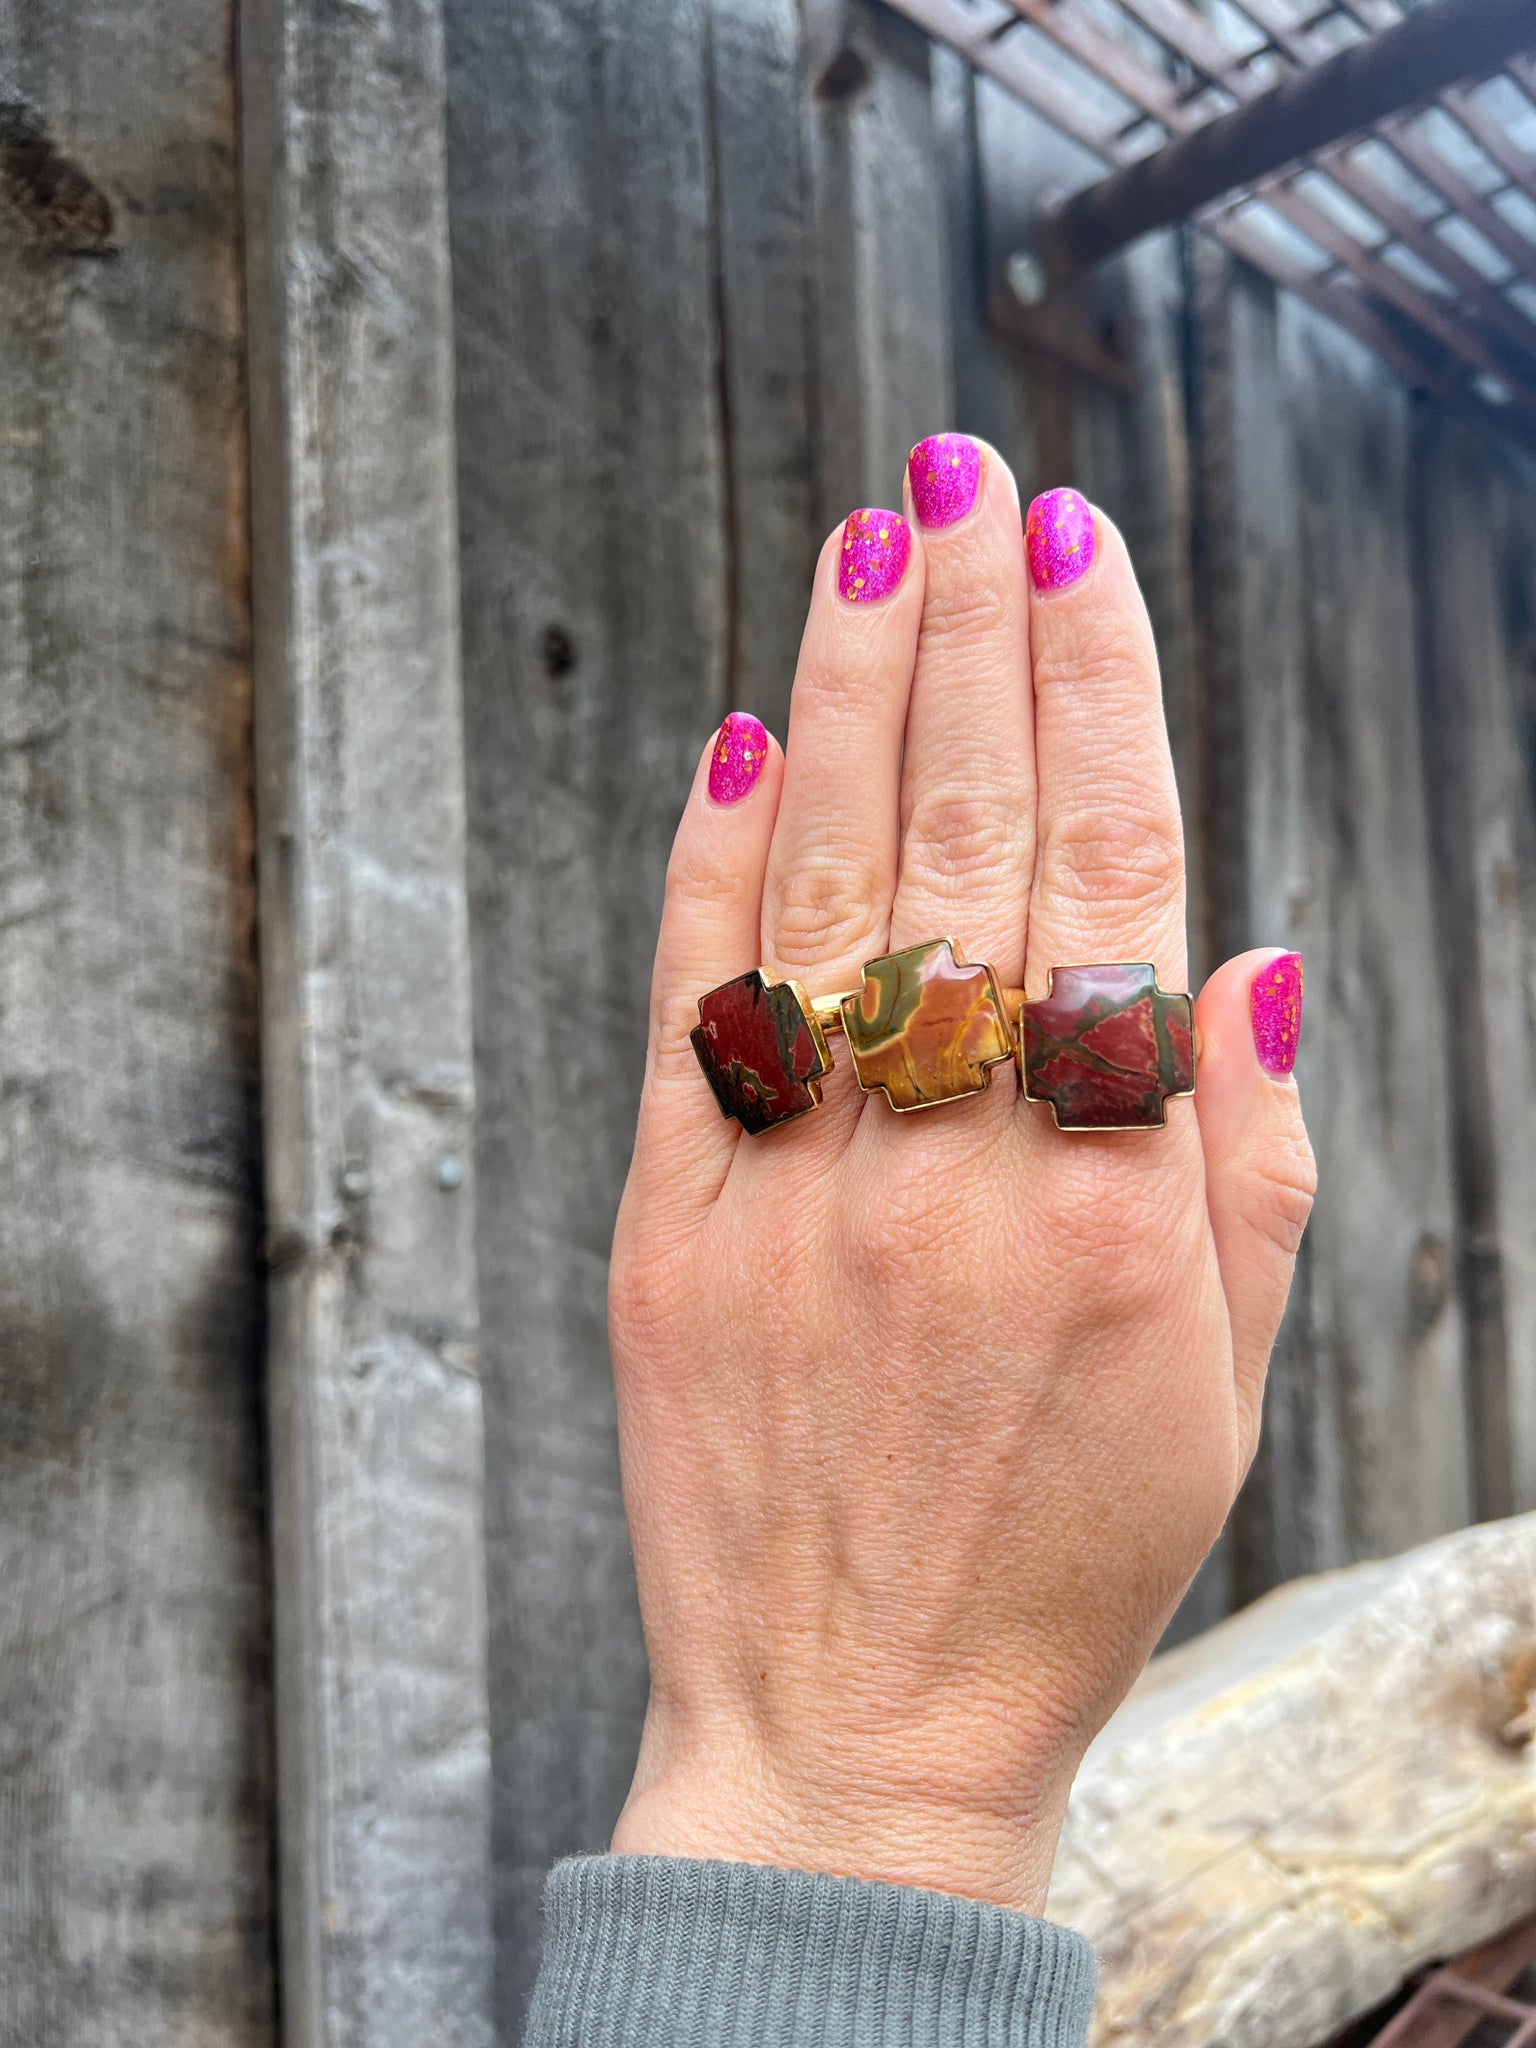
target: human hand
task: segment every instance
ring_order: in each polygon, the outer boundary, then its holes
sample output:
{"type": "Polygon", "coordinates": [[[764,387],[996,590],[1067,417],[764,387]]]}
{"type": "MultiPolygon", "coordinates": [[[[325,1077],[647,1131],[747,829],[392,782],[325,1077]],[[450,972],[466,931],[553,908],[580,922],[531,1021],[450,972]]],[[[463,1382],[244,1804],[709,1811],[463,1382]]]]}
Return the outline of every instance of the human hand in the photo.
{"type": "Polygon", "coordinates": [[[1289,1064],[1300,1008],[1285,1006],[1292,968],[1271,949],[1227,963],[1199,996],[1199,1095],[1169,1103],[1165,1130],[1067,1135],[1000,1065],[985,1095],[909,1117],[859,1093],[841,1047],[819,1111],[755,1138],[722,1119],[688,1043],[699,995],[759,962],[819,994],[857,986],[867,959],[939,935],[1037,997],[1058,963],[1151,960],[1165,990],[1187,987],[1181,828],[1150,626],[1119,534],[1071,493],[1050,493],[1027,557],[1012,476],[984,449],[975,501],[963,509],[975,444],[946,436],[938,458],[961,473],[947,504],[930,502],[934,443],[913,452],[922,511],[961,515],[914,529],[901,575],[902,523],[889,514],[870,558],[835,534],[822,549],[795,683],[787,753],[728,720],[723,778],[701,760],[669,867],[638,1138],[615,1241],[609,1302],[624,1478],[653,1684],[638,1767],[614,1850],[756,1861],[928,1886],[1035,1912],[1042,1904],[1069,1786],[1085,1746],[1128,1688],[1224,1520],[1256,1445],[1263,1376],[1315,1185],[1289,1064]],[[850,555],[864,586],[839,594],[840,566],[850,555]]]}

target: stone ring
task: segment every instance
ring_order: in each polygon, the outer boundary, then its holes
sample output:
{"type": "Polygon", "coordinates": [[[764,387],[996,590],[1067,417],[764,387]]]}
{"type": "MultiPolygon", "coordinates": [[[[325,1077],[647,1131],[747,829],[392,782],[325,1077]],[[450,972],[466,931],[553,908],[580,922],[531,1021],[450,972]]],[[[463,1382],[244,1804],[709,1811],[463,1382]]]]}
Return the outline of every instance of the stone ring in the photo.
{"type": "Polygon", "coordinates": [[[822,1080],[834,1064],[828,1035],[842,1033],[859,1087],[866,1093],[883,1092],[891,1108],[903,1114],[963,1099],[987,1090],[994,1065],[1016,1062],[1027,1101],[1049,1103],[1057,1129],[1078,1132],[1161,1128],[1168,1099],[1195,1091],[1195,1056],[1191,997],[1159,990],[1151,964],[1121,963],[1054,967],[1045,997],[1030,1001],[1023,990],[1004,986],[989,965],[963,963],[953,941],[944,937],[867,962],[859,989],[815,999],[794,979],[776,980],[759,967],[703,995],[691,1041],[723,1114],[756,1135],[820,1106],[822,1080]]]}

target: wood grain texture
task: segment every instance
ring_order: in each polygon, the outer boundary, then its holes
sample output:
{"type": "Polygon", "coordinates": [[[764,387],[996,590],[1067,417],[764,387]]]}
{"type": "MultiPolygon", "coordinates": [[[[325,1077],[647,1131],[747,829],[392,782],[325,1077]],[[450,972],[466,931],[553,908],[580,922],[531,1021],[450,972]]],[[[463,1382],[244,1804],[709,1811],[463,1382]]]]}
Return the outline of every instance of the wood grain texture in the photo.
{"type": "Polygon", "coordinates": [[[729,588],[706,16],[701,0],[458,0],[447,9],[462,565],[481,1210],[479,1249],[485,1366],[500,2028],[510,2041],[537,1961],[542,1877],[556,1855],[605,1846],[633,1768],[647,1680],[619,1482],[605,1314],[608,1243],[633,1138],[651,965],[667,851],[695,763],[725,706],[729,588]]]}
{"type": "Polygon", "coordinates": [[[1536,467],[1422,405],[1415,413],[1413,492],[1422,712],[1433,845],[1440,989],[1454,1054],[1448,1081],[1457,1193],[1457,1268],[1468,1328],[1467,1404],[1475,1505],[1483,1517],[1536,1505],[1536,1004],[1536,554],[1536,467]]]}
{"type": "Polygon", "coordinates": [[[900,506],[905,460],[914,442],[951,424],[954,410],[946,201],[934,132],[930,44],[909,24],[866,0],[850,0],[832,11],[830,74],[842,87],[807,100],[807,138],[815,270],[816,457],[819,464],[820,526],[830,528],[857,504],[900,506]]]}
{"type": "Polygon", "coordinates": [[[490,2039],[489,1760],[482,1504],[483,1445],[469,1152],[473,1101],[461,718],[441,22],[433,0],[346,10],[304,0],[252,0],[241,16],[249,308],[265,1153],[271,1283],[268,1298],[284,2029],[287,2048],[486,2043],[490,2039]]]}
{"type": "Polygon", "coordinates": [[[1264,1445],[1234,1520],[1234,1595],[1239,1602],[1302,1570],[1397,1550],[1467,1519],[1470,1507],[1462,1374],[1462,1320],[1451,1269],[1454,1234],[1444,1024],[1428,965],[1435,959],[1426,818],[1415,694],[1406,394],[1371,356],[1305,310],[1239,272],[1226,299],[1210,294],[1205,317],[1230,320],[1228,335],[1201,367],[1208,384],[1228,379],[1218,402],[1230,425],[1225,451],[1208,441],[1202,457],[1217,470],[1209,530],[1227,537],[1202,566],[1217,591],[1236,594],[1209,615],[1212,666],[1206,682],[1214,785],[1225,800],[1207,815],[1217,951],[1260,943],[1294,944],[1306,955],[1308,1002],[1298,1074],[1304,1100],[1326,1108],[1312,1119],[1322,1187],[1271,1372],[1264,1445]]]}
{"type": "Polygon", "coordinates": [[[808,594],[823,529],[841,515],[823,506],[818,408],[814,247],[805,110],[808,81],[796,0],[714,0],[706,15],[706,108],[712,191],[711,229],[716,285],[715,327],[720,400],[726,608],[725,708],[752,710],[783,740],[804,615],[800,597],[808,594]]]}
{"type": "Polygon", "coordinates": [[[225,11],[174,0],[122,7],[0,3],[0,103],[22,108],[72,172],[77,209],[0,203],[0,2041],[7,2048],[263,2048],[274,2040],[268,1637],[262,1493],[254,947],[239,242],[231,56],[225,11]],[[112,257],[76,254],[107,219],[112,257]]]}

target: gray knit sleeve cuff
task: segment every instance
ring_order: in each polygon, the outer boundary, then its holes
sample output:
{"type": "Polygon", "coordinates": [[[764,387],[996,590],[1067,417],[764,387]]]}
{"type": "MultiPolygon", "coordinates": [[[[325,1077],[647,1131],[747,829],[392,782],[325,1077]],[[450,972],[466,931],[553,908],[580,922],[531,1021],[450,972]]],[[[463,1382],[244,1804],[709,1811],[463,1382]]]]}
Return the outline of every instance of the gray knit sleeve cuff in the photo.
{"type": "Polygon", "coordinates": [[[640,1856],[599,1856],[558,1863],[545,1884],[545,1948],[525,2048],[838,2048],[1082,2048],[1098,1971],[1090,1945],[1071,1930],[1001,1908],[931,1891],[752,1865],[640,1856]]]}

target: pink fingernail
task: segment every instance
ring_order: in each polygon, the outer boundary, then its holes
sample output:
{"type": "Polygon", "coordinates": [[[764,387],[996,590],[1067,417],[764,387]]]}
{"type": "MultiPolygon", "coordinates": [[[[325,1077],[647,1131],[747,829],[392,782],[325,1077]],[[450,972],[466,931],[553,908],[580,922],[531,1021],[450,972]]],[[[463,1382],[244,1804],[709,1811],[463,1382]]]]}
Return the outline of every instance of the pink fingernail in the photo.
{"type": "Polygon", "coordinates": [[[1024,529],[1030,572],[1037,590],[1053,591],[1070,585],[1091,566],[1095,552],[1095,533],[1092,509],[1079,492],[1062,486],[1035,497],[1029,508],[1024,529]]]}
{"type": "Polygon", "coordinates": [[[921,524],[926,528],[945,528],[959,521],[970,511],[976,499],[982,473],[982,455],[979,446],[967,436],[948,432],[920,441],[910,452],[908,471],[914,506],[921,524]]]}
{"type": "Polygon", "coordinates": [[[723,804],[735,803],[748,794],[760,776],[768,754],[768,735],[762,723],[750,714],[730,713],[719,728],[711,755],[708,785],[710,798],[723,804]]]}
{"type": "Polygon", "coordinates": [[[838,586],[840,597],[855,603],[875,603],[889,596],[900,584],[910,558],[911,540],[909,525],[900,514],[877,508],[861,508],[847,515],[839,562],[838,586]]]}
{"type": "Polygon", "coordinates": [[[1271,961],[1254,976],[1250,992],[1250,1015],[1256,1051],[1260,1065],[1270,1076],[1281,1077],[1291,1074],[1296,1059],[1301,1022],[1303,995],[1303,963],[1301,954],[1292,951],[1271,961]]]}

